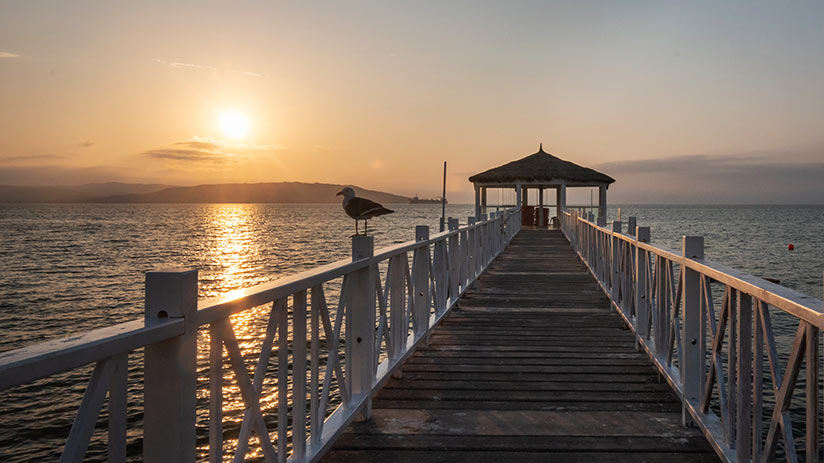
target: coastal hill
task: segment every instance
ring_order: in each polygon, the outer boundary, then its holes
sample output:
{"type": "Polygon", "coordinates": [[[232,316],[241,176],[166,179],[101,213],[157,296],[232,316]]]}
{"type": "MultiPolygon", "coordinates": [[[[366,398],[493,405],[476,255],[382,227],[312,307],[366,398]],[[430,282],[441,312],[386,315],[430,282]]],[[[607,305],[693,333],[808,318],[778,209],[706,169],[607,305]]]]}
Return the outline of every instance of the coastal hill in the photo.
{"type": "MultiPolygon", "coordinates": [[[[160,185],[92,184],[79,187],[30,187],[0,186],[0,202],[79,202],[102,203],[333,203],[341,201],[335,194],[346,185],[315,183],[287,182],[249,184],[243,183],[202,185],[187,187],[160,185]],[[113,189],[109,191],[99,185],[113,185],[113,189]],[[130,191],[126,185],[133,187],[130,191]]],[[[408,203],[407,197],[361,188],[353,185],[356,194],[383,203],[408,203]]]]}
{"type": "Polygon", "coordinates": [[[95,183],[73,186],[22,186],[0,185],[0,203],[56,203],[87,202],[97,198],[119,195],[149,193],[171,187],[171,185],[155,184],[133,184],[113,182],[95,183]]]}

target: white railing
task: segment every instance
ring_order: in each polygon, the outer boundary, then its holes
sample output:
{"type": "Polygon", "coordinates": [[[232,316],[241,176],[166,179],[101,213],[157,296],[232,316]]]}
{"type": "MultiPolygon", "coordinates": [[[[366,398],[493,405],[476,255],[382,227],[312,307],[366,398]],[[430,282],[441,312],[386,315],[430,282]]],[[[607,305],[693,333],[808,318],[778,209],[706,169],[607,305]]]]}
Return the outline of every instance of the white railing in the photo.
{"type": "Polygon", "coordinates": [[[309,462],[318,460],[356,416],[370,417],[372,395],[378,390],[446,314],[520,229],[520,211],[508,210],[477,221],[470,217],[467,226],[459,228],[457,219],[449,219],[449,230],[429,237],[429,227],[417,226],[416,240],[374,251],[372,236],[353,236],[351,258],[246,290],[231,297],[197,301],[197,271],[164,270],[146,274],[146,318],[98,330],[81,335],[0,354],[0,391],[91,363],[95,366],[60,461],[82,461],[108,392],[108,456],[110,462],[126,460],[128,353],[144,347],[143,460],[149,462],[196,461],[197,334],[201,328],[208,333],[209,382],[208,461],[224,461],[226,450],[233,450],[233,462],[245,461],[253,433],[258,440],[254,450],[271,462],[309,462]],[[252,375],[230,317],[266,305],[268,318],[252,375]],[[243,402],[242,419],[234,449],[227,449],[224,440],[224,386],[232,379],[243,402]],[[337,304],[331,308],[326,293],[337,292],[337,304]],[[260,399],[275,396],[274,406],[260,399]]]}
{"type": "Polygon", "coordinates": [[[636,336],[637,341],[681,399],[685,411],[702,430],[719,455],[727,461],[772,461],[779,447],[788,462],[798,461],[799,453],[809,462],[819,461],[819,448],[821,411],[819,407],[819,331],[824,325],[822,301],[704,259],[704,237],[685,236],[681,253],[650,245],[650,227],[636,227],[635,218],[630,218],[627,233],[622,233],[622,222],[612,222],[609,228],[593,223],[590,213],[586,218],[574,212],[565,212],[562,217],[562,230],[636,336]],[[769,307],[797,321],[798,326],[785,367],[781,368],[769,307]],[[798,450],[789,407],[794,400],[793,408],[805,415],[803,448],[798,450]],[[798,383],[803,384],[804,394],[794,393],[798,383]],[[803,378],[798,375],[806,362],[803,378]]]}

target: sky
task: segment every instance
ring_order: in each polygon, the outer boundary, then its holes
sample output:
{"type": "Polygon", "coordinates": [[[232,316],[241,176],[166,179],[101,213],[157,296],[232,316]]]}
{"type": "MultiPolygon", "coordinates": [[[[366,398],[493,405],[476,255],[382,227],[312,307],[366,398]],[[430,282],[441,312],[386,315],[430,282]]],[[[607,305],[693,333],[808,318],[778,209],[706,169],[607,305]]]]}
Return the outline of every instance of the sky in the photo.
{"type": "Polygon", "coordinates": [[[472,201],[471,175],[536,152],[539,142],[552,154],[613,176],[609,202],[694,203],[824,203],[824,3],[757,1],[567,1],[384,1],[364,2],[190,1],[92,2],[86,1],[0,0],[0,184],[45,185],[114,181],[190,185],[207,183],[298,181],[349,184],[401,194],[439,196],[443,161],[448,161],[448,198],[454,202],[472,201]]]}

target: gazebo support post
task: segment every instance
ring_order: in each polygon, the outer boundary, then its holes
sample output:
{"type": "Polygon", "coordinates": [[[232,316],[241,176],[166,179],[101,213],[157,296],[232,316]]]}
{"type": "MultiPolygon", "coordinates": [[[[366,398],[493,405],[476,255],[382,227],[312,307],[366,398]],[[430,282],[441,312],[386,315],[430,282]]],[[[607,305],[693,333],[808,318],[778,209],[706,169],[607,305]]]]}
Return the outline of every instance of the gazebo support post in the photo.
{"type": "Polygon", "coordinates": [[[561,211],[566,210],[566,184],[562,183],[558,190],[558,199],[557,204],[559,209],[558,213],[559,221],[560,219],[561,211]]]}
{"type": "Polygon", "coordinates": [[[487,193],[488,187],[481,187],[481,212],[482,214],[486,214],[488,213],[487,208],[487,193]]]}
{"type": "Polygon", "coordinates": [[[480,207],[480,188],[478,184],[474,182],[475,196],[475,218],[479,218],[481,214],[480,207]]]}
{"type": "Polygon", "coordinates": [[[543,209],[544,201],[544,190],[543,186],[538,186],[538,197],[539,195],[538,201],[539,205],[538,216],[538,226],[543,228],[544,224],[544,213],[543,209]]]}
{"type": "Polygon", "coordinates": [[[522,204],[522,200],[521,196],[522,192],[522,187],[520,183],[517,183],[515,189],[516,206],[520,211],[522,204]]]}
{"type": "Polygon", "coordinates": [[[605,217],[606,219],[607,213],[607,186],[602,184],[599,188],[599,217],[605,217]]]}

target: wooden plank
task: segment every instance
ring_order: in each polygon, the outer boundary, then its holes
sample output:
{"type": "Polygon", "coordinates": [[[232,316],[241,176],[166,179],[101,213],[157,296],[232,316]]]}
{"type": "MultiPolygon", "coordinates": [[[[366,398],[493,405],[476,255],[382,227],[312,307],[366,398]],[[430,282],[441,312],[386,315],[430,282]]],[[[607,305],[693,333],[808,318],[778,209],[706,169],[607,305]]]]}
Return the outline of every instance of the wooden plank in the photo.
{"type": "Polygon", "coordinates": [[[585,382],[537,381],[533,382],[521,381],[514,379],[507,381],[453,381],[421,380],[409,381],[405,379],[391,381],[387,383],[384,390],[399,389],[450,389],[454,391],[465,390],[498,391],[514,391],[525,390],[546,392],[555,391],[603,391],[618,392],[641,391],[671,391],[668,385],[661,383],[609,383],[585,382]]]}
{"type": "Polygon", "coordinates": [[[614,411],[619,412],[638,411],[663,412],[680,415],[682,405],[678,402],[604,402],[595,401],[563,402],[546,402],[537,404],[532,401],[492,401],[488,400],[478,401],[411,400],[391,400],[378,398],[374,400],[375,407],[384,409],[439,410],[515,410],[529,412],[537,410],[564,412],[564,413],[589,411],[608,412],[614,411]]]}
{"type": "Polygon", "coordinates": [[[498,410],[409,410],[375,409],[368,425],[371,434],[433,434],[507,436],[529,435],[536,436],[669,436],[676,432],[685,435],[701,435],[696,429],[686,429],[682,426],[680,416],[667,413],[641,412],[579,412],[533,411],[529,412],[498,410]]]}
{"type": "Polygon", "coordinates": [[[480,436],[371,434],[367,426],[364,433],[357,433],[361,425],[355,425],[355,432],[343,435],[336,448],[353,450],[362,449],[412,449],[428,447],[438,449],[504,451],[510,450],[527,451],[548,451],[552,452],[569,451],[602,451],[623,452],[631,451],[654,452],[706,452],[706,442],[702,436],[674,437],[661,436],[581,437],[577,439],[570,439],[566,436],[545,436],[541,439],[536,439],[532,436],[480,436]]]}
{"type": "Polygon", "coordinates": [[[332,452],[325,461],[332,463],[343,462],[381,463],[389,461],[399,463],[419,463],[423,461],[430,463],[498,463],[502,461],[517,461],[521,463],[544,463],[548,461],[572,463],[590,463],[595,461],[605,463],[634,461],[650,463],[713,462],[718,462],[717,455],[710,453],[681,453],[663,452],[659,453],[639,452],[536,452],[506,451],[492,452],[488,451],[416,450],[372,450],[360,451],[342,450],[332,452]]]}

